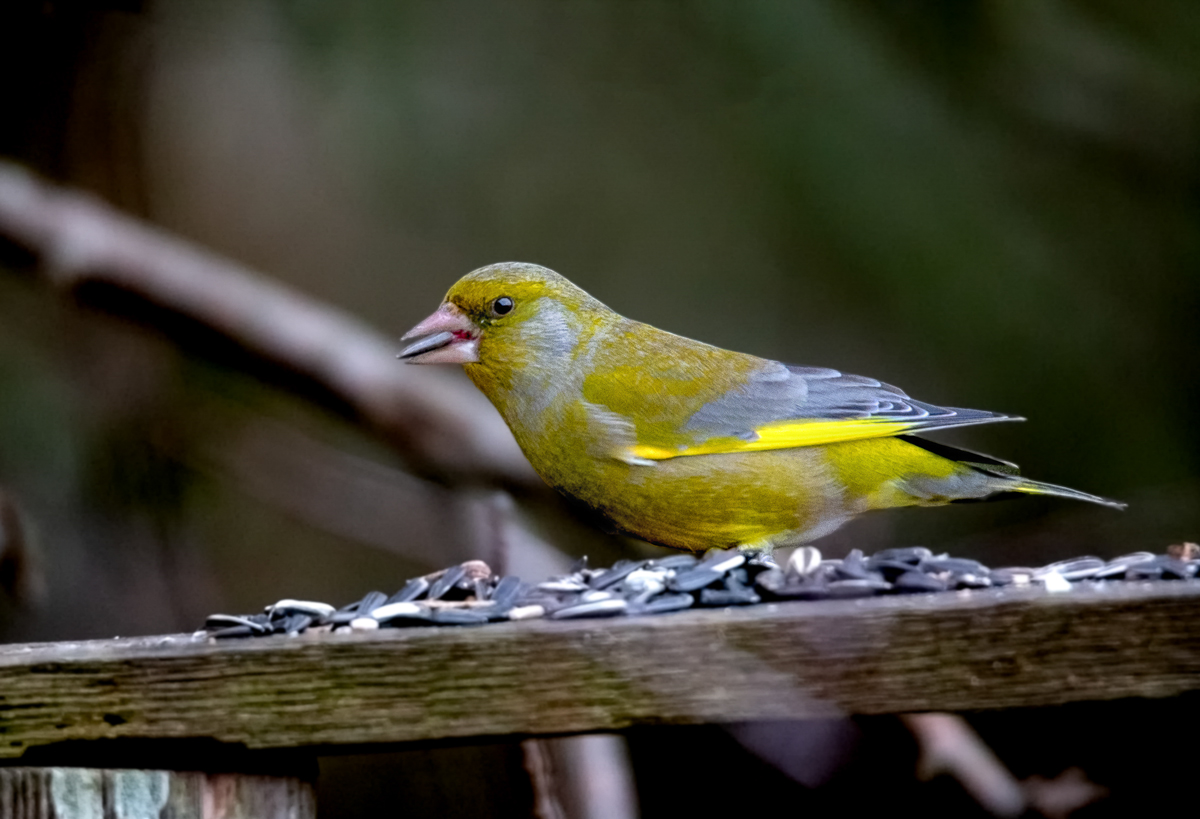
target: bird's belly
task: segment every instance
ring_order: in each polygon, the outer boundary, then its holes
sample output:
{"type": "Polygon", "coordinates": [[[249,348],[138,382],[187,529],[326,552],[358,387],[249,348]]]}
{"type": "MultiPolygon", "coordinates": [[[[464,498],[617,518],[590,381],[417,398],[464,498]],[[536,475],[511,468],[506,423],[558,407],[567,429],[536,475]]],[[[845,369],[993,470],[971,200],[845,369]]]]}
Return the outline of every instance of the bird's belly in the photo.
{"type": "Polygon", "coordinates": [[[592,508],[622,530],[652,543],[695,551],[739,546],[770,547],[809,540],[836,528],[852,514],[821,447],[775,451],[679,457],[646,465],[630,465],[611,458],[586,458],[586,468],[559,460],[533,465],[552,486],[592,508]]]}

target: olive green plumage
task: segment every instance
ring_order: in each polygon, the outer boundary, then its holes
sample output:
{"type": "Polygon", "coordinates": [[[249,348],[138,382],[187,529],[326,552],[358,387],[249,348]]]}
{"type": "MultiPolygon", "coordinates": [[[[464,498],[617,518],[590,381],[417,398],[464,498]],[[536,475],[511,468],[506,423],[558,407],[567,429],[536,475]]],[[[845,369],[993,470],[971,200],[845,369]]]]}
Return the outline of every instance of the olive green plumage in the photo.
{"type": "Polygon", "coordinates": [[[409,334],[428,336],[401,353],[412,363],[457,362],[502,415],[536,471],[554,488],[592,508],[621,530],[653,543],[688,550],[735,547],[770,548],[807,542],[829,533],[862,511],[904,506],[932,506],[1008,492],[1057,495],[1120,507],[1114,502],[1073,490],[1022,479],[1010,463],[913,437],[910,433],[934,428],[1019,419],[995,413],[939,407],[914,400],[885,383],[828,369],[791,366],[707,345],[622,317],[552,271],[535,265],[508,262],[476,270],[452,286],[440,310],[409,334]]]}

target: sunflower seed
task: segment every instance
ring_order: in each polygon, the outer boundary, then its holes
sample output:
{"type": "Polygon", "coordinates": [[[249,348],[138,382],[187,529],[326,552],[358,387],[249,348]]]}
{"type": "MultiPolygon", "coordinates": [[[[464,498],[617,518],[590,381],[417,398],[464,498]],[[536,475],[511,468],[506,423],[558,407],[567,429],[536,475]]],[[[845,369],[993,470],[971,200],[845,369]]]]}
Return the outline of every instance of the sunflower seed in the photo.
{"type": "Polygon", "coordinates": [[[523,584],[519,577],[509,575],[502,578],[491,593],[491,600],[500,608],[513,606],[521,593],[523,584]]]}
{"type": "MultiPolygon", "coordinates": [[[[781,582],[776,578],[772,578],[766,583],[762,583],[763,575],[756,584],[770,598],[788,600],[821,600],[830,598],[830,583],[821,579],[811,578],[798,582],[791,581],[781,582]]],[[[847,584],[864,584],[869,581],[836,581],[847,584]]]]}
{"type": "Polygon", "coordinates": [[[440,599],[449,592],[461,580],[466,576],[467,571],[463,566],[459,565],[447,569],[443,575],[431,584],[427,597],[430,599],[440,599]]]}
{"type": "Polygon", "coordinates": [[[310,615],[316,618],[326,617],[334,613],[335,608],[328,604],[319,602],[289,599],[283,599],[268,608],[268,612],[279,611],[285,614],[292,614],[301,613],[310,615]]]}
{"type": "Polygon", "coordinates": [[[695,599],[691,594],[681,593],[679,594],[664,594],[642,603],[631,604],[627,610],[632,614],[658,614],[690,608],[695,604],[695,599]]]}
{"type": "MultiPolygon", "coordinates": [[[[849,579],[866,580],[879,573],[868,570],[861,550],[853,549],[843,558],[840,564],[834,567],[834,572],[837,577],[844,580],[849,579]]],[[[897,563],[896,566],[907,566],[907,564],[897,563]]]]}
{"type": "Polygon", "coordinates": [[[466,587],[473,587],[473,581],[478,580],[486,580],[491,578],[492,574],[490,566],[485,562],[481,560],[467,560],[460,565],[464,572],[464,579],[471,581],[466,587]]]}
{"type": "Polygon", "coordinates": [[[250,626],[241,625],[221,628],[209,632],[208,636],[217,639],[239,638],[256,636],[263,633],[250,626]]]}
{"type": "Polygon", "coordinates": [[[954,575],[988,576],[989,571],[988,567],[978,561],[964,558],[929,558],[921,561],[917,568],[921,571],[932,574],[948,573],[954,575]]]}
{"type": "Polygon", "coordinates": [[[676,592],[687,592],[694,591],[721,580],[724,573],[701,566],[679,573],[667,582],[668,588],[676,592]]]}
{"type": "Polygon", "coordinates": [[[648,568],[680,571],[692,568],[699,562],[695,556],[688,554],[680,554],[664,558],[657,559],[650,561],[648,568]]]}
{"type": "Polygon", "coordinates": [[[623,591],[639,593],[652,588],[656,593],[664,590],[667,577],[667,572],[663,570],[652,570],[643,568],[630,573],[623,581],[621,585],[623,591]]]}
{"type": "Polygon", "coordinates": [[[785,574],[799,578],[806,578],[811,576],[820,568],[822,557],[819,550],[811,546],[803,546],[794,550],[787,563],[785,574]]]}
{"type": "Polygon", "coordinates": [[[1136,552],[1117,557],[1107,562],[1104,567],[1093,575],[1093,579],[1116,579],[1125,577],[1127,571],[1131,566],[1147,562],[1153,559],[1154,555],[1149,552],[1136,552]]]}
{"type": "Polygon", "coordinates": [[[481,616],[489,622],[498,622],[507,619],[507,614],[511,610],[511,606],[503,608],[497,607],[489,603],[485,605],[470,608],[469,611],[481,616]]]}
{"type": "Polygon", "coordinates": [[[947,582],[939,577],[918,571],[907,571],[897,576],[892,585],[895,591],[900,592],[912,593],[945,591],[948,587],[947,582]]]}
{"type": "Polygon", "coordinates": [[[1140,551],[1120,556],[1109,561],[1110,564],[1121,563],[1125,565],[1130,565],[1143,562],[1147,560],[1151,560],[1156,556],[1152,553],[1147,551],[1140,551]]]}
{"type": "Polygon", "coordinates": [[[694,570],[709,570],[720,573],[724,573],[741,566],[746,562],[747,556],[741,552],[724,552],[705,559],[694,570]]]}
{"type": "Polygon", "coordinates": [[[254,633],[265,634],[270,632],[270,627],[249,617],[244,616],[221,614],[213,614],[206,619],[205,628],[211,630],[232,627],[243,627],[251,629],[254,633]]]}
{"type": "Polygon", "coordinates": [[[989,573],[978,575],[968,573],[952,576],[951,587],[959,589],[982,589],[994,586],[989,573]]]}
{"type": "Polygon", "coordinates": [[[387,595],[378,591],[371,591],[360,600],[356,611],[369,616],[374,616],[374,611],[385,604],[388,599],[387,595]]]}
{"type": "Polygon", "coordinates": [[[1026,586],[1031,582],[1035,572],[1033,568],[1021,567],[1008,567],[999,569],[992,569],[989,573],[989,577],[995,586],[1026,586]]]}
{"type": "Polygon", "coordinates": [[[779,567],[772,554],[763,550],[759,550],[749,554],[747,561],[745,565],[751,570],[758,571],[766,570],[779,567]]]}
{"type": "Polygon", "coordinates": [[[419,599],[430,587],[429,581],[423,577],[419,577],[408,581],[405,586],[390,597],[385,601],[387,604],[413,601],[419,599]]]}
{"type": "Polygon", "coordinates": [[[602,572],[592,577],[588,584],[591,589],[605,589],[620,582],[632,573],[643,567],[648,561],[620,561],[610,569],[602,572]]]}
{"type": "Polygon", "coordinates": [[[718,607],[753,604],[761,602],[761,598],[750,589],[736,590],[710,589],[701,589],[698,601],[701,606],[718,607]]]}
{"type": "Polygon", "coordinates": [[[1035,579],[1043,575],[1054,573],[1061,575],[1066,580],[1073,581],[1091,578],[1105,567],[1105,561],[1095,557],[1088,556],[1055,562],[1035,571],[1035,579]]]}
{"type": "Polygon", "coordinates": [[[382,605],[369,612],[370,616],[382,623],[397,619],[417,619],[426,620],[430,619],[430,609],[413,602],[399,602],[382,605]]]}
{"type": "Polygon", "coordinates": [[[605,599],[571,605],[558,609],[549,615],[551,619],[568,619],[609,616],[620,614],[626,611],[628,604],[624,599],[618,598],[605,599]]]}
{"type": "Polygon", "coordinates": [[[889,582],[894,582],[899,576],[915,569],[918,564],[892,560],[880,560],[870,559],[866,565],[871,571],[880,575],[885,580],[889,582]]]}
{"type": "Polygon", "coordinates": [[[306,630],[314,622],[315,618],[310,615],[302,613],[296,613],[285,618],[277,629],[280,632],[291,635],[298,634],[306,630]]]}
{"type": "Polygon", "coordinates": [[[588,584],[571,578],[562,578],[554,580],[545,581],[535,586],[538,590],[557,593],[580,593],[586,591],[590,588],[588,584]]]}
{"type": "Polygon", "coordinates": [[[507,619],[515,621],[542,618],[545,614],[545,608],[540,605],[528,605],[511,608],[507,614],[507,619]]]}
{"type": "Polygon", "coordinates": [[[932,551],[925,547],[915,546],[911,547],[890,548],[882,550],[872,555],[868,562],[868,568],[876,568],[870,565],[871,562],[895,562],[915,565],[926,559],[933,557],[932,551]]]}
{"type": "Polygon", "coordinates": [[[1193,569],[1188,563],[1167,555],[1159,557],[1162,568],[1162,577],[1169,579],[1186,579],[1193,575],[1193,569]]]}
{"type": "Polygon", "coordinates": [[[777,568],[760,573],[755,579],[755,585],[767,592],[774,592],[788,584],[788,581],[784,571],[777,568]]]}
{"type": "MultiPolygon", "coordinates": [[[[850,579],[833,581],[820,590],[823,596],[811,599],[848,599],[873,596],[889,589],[890,585],[884,582],[867,579],[850,579]]],[[[806,599],[802,597],[798,599],[806,599]]]]}
{"type": "Polygon", "coordinates": [[[1149,580],[1162,579],[1166,580],[1185,579],[1191,576],[1191,570],[1187,563],[1165,555],[1157,555],[1148,560],[1129,566],[1125,575],[1127,580],[1149,580]]]}
{"type": "Polygon", "coordinates": [[[489,622],[487,614],[463,608],[443,608],[433,610],[430,618],[433,623],[441,625],[481,625],[489,622]]]}
{"type": "Polygon", "coordinates": [[[1064,577],[1056,571],[1051,571],[1035,577],[1035,580],[1043,585],[1048,592],[1069,592],[1071,588],[1070,582],[1064,577]]]}

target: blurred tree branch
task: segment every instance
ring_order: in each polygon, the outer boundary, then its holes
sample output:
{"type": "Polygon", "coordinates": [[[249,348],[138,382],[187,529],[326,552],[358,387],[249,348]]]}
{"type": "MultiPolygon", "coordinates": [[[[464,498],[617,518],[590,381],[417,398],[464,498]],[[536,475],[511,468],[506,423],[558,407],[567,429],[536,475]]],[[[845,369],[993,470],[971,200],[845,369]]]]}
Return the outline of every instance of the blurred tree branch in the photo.
{"type": "Polygon", "coordinates": [[[484,537],[481,500],[472,493],[460,493],[413,477],[401,471],[352,454],[318,440],[289,425],[261,416],[239,417],[210,403],[199,410],[238,431],[219,440],[208,439],[198,448],[183,447],[171,454],[194,470],[233,481],[240,490],[299,521],[344,538],[403,556],[433,569],[474,558],[497,562],[491,546],[494,537],[484,537]],[[467,537],[446,537],[456,526],[466,530],[467,537]],[[442,514],[414,514],[414,510],[447,510],[442,514]],[[421,545],[437,542],[440,548],[433,554],[421,545]]]}
{"type": "Polygon", "coordinates": [[[525,460],[500,417],[475,390],[436,373],[406,367],[394,358],[396,346],[348,315],[292,291],[248,269],[122,213],[94,197],[48,184],[17,165],[0,161],[0,235],[33,254],[45,279],[60,289],[79,294],[92,284],[119,291],[158,310],[149,320],[165,330],[181,316],[212,331],[274,367],[301,377],[322,389],[396,450],[413,473],[445,484],[499,487],[523,495],[549,492],[525,460]]]}

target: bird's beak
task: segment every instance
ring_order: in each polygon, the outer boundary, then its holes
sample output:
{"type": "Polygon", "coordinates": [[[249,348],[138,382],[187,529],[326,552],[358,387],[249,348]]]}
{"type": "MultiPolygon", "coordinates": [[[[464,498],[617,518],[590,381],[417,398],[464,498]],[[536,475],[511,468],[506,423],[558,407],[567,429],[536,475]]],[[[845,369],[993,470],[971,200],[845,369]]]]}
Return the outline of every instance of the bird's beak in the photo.
{"type": "Polygon", "coordinates": [[[401,340],[421,337],[399,353],[398,357],[411,364],[456,363],[461,364],[478,362],[478,344],[480,328],[453,304],[446,302],[438,310],[405,334],[401,340]]]}

